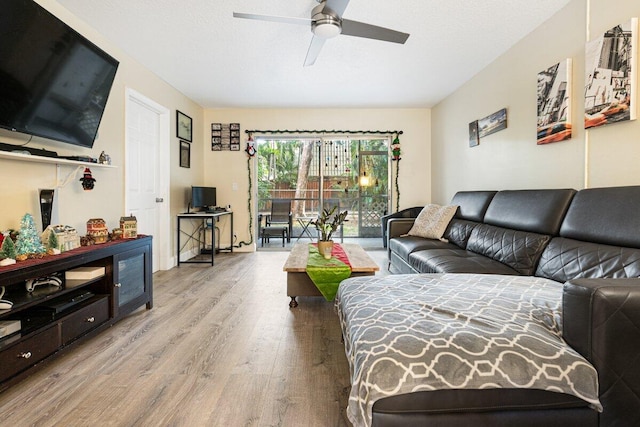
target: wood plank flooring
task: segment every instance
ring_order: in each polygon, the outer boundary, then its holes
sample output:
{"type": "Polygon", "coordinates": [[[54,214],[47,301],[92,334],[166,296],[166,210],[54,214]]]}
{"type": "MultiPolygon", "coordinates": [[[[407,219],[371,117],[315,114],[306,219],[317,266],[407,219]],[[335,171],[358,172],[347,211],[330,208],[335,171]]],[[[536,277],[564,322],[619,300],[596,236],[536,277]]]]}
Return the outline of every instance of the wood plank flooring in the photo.
{"type": "MultiPolygon", "coordinates": [[[[142,309],[95,337],[73,348],[25,380],[0,394],[0,425],[29,426],[349,426],[345,413],[349,388],[349,373],[337,317],[332,304],[316,297],[301,297],[297,308],[289,309],[286,293],[286,274],[281,270],[289,252],[262,251],[254,253],[219,254],[215,266],[185,264],[171,270],[154,274],[154,308],[149,311],[142,309]]],[[[379,274],[386,274],[386,251],[370,251],[371,255],[381,267],[379,274]]]]}

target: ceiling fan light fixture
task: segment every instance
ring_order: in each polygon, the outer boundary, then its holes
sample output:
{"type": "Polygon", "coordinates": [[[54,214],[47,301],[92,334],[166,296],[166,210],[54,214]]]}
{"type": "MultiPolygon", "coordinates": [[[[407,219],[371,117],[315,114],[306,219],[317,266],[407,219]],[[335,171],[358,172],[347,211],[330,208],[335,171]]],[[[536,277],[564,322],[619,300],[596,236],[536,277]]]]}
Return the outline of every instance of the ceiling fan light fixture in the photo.
{"type": "Polygon", "coordinates": [[[324,39],[329,39],[337,36],[341,33],[342,29],[339,21],[332,17],[327,17],[314,21],[312,24],[312,32],[317,36],[324,39]]]}
{"type": "Polygon", "coordinates": [[[326,40],[340,35],[344,35],[404,44],[409,34],[353,20],[343,19],[342,15],[350,0],[316,0],[319,4],[311,10],[310,18],[298,18],[233,12],[233,16],[239,18],[252,19],[308,26],[313,34],[303,66],[309,66],[314,64],[326,40]]]}

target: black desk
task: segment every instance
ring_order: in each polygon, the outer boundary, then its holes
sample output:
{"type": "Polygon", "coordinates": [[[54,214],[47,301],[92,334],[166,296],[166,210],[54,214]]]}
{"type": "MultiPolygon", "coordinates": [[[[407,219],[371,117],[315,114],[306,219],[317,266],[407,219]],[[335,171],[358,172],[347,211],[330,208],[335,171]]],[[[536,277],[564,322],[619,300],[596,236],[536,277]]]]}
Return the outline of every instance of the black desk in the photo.
{"type": "Polygon", "coordinates": [[[224,212],[210,213],[201,212],[177,215],[177,267],[182,263],[209,263],[214,266],[214,255],[216,251],[215,225],[215,221],[226,215],[230,215],[230,243],[229,247],[216,249],[221,250],[228,250],[233,253],[233,211],[222,211],[224,212]],[[207,227],[207,222],[211,219],[211,259],[193,259],[185,261],[180,261],[180,254],[183,247],[191,240],[197,240],[202,254],[205,249],[205,238],[200,236],[204,234],[207,227]],[[199,221],[198,225],[192,232],[188,233],[181,229],[181,224],[182,220],[199,221]],[[184,234],[188,237],[184,245],[181,245],[181,235],[184,234]]]}

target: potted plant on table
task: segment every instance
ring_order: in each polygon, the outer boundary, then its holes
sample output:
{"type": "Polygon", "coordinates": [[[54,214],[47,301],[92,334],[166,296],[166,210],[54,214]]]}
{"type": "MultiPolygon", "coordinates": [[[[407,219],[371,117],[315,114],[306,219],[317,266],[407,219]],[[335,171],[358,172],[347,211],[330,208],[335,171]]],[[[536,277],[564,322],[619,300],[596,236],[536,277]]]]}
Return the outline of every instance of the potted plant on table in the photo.
{"type": "Polygon", "coordinates": [[[326,259],[330,259],[333,246],[333,242],[331,239],[332,235],[343,223],[346,219],[348,212],[347,210],[336,213],[337,205],[330,209],[325,208],[316,220],[309,223],[319,231],[318,250],[326,259]]]}

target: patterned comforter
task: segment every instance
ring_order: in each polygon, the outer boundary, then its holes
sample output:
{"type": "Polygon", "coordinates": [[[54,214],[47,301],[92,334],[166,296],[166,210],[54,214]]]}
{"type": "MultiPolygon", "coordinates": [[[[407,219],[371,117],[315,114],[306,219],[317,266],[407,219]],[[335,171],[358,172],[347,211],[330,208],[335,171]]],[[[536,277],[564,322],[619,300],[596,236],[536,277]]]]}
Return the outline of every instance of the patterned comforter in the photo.
{"type": "Polygon", "coordinates": [[[464,274],[426,274],[352,278],[341,282],[335,304],[339,315],[351,372],[351,389],[347,413],[354,426],[370,426],[374,401],[389,396],[419,391],[440,389],[527,388],[548,390],[578,396],[600,411],[596,369],[561,339],[561,316],[562,284],[538,277],[464,274]]]}

